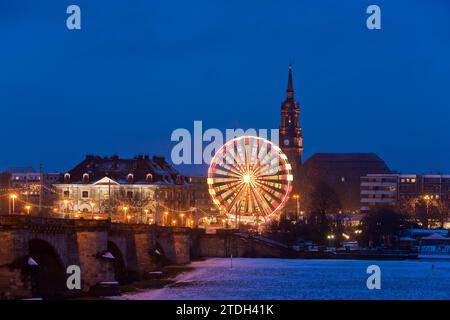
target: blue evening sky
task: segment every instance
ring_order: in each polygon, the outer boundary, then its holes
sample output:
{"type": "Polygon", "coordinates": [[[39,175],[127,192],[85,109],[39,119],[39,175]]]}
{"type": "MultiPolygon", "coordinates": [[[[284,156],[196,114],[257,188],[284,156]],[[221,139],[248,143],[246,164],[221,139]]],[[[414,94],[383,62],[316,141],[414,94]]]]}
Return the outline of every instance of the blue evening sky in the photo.
{"type": "MultiPolygon", "coordinates": [[[[277,128],[279,124],[279,108],[284,96],[289,60],[293,62],[295,94],[300,103],[306,157],[318,152],[374,152],[381,156],[392,169],[407,173],[450,172],[450,0],[333,1],[233,0],[168,1],[82,0],[62,1],[0,0],[0,137],[0,168],[44,164],[44,169],[51,171],[68,170],[84,158],[85,154],[133,156],[137,154],[161,154],[169,156],[174,143],[170,141],[171,132],[178,127],[193,130],[193,120],[203,120],[203,128],[277,128]],[[66,27],[66,7],[71,4],[80,5],[82,12],[82,31],[69,31],[66,27]],[[382,30],[369,31],[366,27],[366,7],[371,4],[380,5],[382,12],[382,30]]],[[[201,171],[188,166],[187,171],[201,171]]]]}

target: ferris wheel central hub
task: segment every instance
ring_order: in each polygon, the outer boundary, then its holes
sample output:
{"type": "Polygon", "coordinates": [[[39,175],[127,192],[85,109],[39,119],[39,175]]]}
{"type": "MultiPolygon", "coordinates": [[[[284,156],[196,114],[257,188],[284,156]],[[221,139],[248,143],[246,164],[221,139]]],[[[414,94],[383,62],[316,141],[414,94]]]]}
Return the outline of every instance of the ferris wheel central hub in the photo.
{"type": "Polygon", "coordinates": [[[244,174],[243,177],[243,179],[242,179],[244,183],[248,183],[252,182],[253,178],[251,174],[244,174]]]}

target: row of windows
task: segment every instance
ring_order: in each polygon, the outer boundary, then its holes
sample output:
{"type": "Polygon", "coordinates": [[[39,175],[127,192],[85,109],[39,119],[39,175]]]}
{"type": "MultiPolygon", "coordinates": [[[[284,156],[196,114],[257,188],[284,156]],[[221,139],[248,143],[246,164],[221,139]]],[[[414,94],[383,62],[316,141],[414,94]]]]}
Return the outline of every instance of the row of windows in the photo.
{"type": "Polygon", "coordinates": [[[362,187],[361,190],[379,191],[395,191],[397,190],[395,186],[386,187],[384,186],[368,186],[366,187],[362,187]]]}
{"type": "MultiPolygon", "coordinates": [[[[90,177],[88,173],[84,173],[82,177],[83,182],[88,182],[90,178],[90,177]]],[[[134,175],[131,173],[129,173],[126,178],[128,182],[133,182],[134,180],[134,175]]],[[[148,182],[152,182],[153,180],[153,175],[150,173],[148,173],[145,180],[148,182]]],[[[64,175],[64,179],[66,182],[70,181],[71,176],[69,173],[65,173],[64,175]]],[[[177,175],[177,183],[180,183],[182,179],[181,175],[177,175]]],[[[170,180],[170,177],[166,176],[162,178],[166,180],[170,180]]]]}
{"type": "MultiPolygon", "coordinates": [[[[89,198],[89,191],[82,191],[81,196],[83,198],[89,198]]],[[[126,193],[126,197],[132,199],[134,194],[133,191],[127,191],[126,193]]],[[[69,198],[70,196],[70,192],[66,190],[67,191],[63,191],[63,197],[65,198],[69,198]]],[[[108,192],[107,191],[103,193],[103,196],[109,196],[108,192]]],[[[147,197],[150,197],[152,193],[147,193],[147,197]]]]}
{"type": "Polygon", "coordinates": [[[380,199],[389,198],[393,198],[392,195],[376,194],[370,194],[363,196],[366,198],[375,198],[380,199]]]}
{"type": "MultiPolygon", "coordinates": [[[[176,198],[181,200],[182,198],[182,193],[177,191],[176,195],[174,192],[169,193],[168,191],[163,191],[165,192],[157,193],[155,196],[156,199],[159,199],[163,198],[167,200],[169,199],[169,194],[173,200],[176,197],[176,198]]],[[[89,198],[89,191],[85,190],[81,192],[81,197],[84,198],[89,198]]],[[[70,191],[68,190],[64,190],[63,193],[63,197],[65,198],[69,198],[70,196],[70,191]]],[[[134,195],[133,191],[126,191],[126,197],[131,199],[134,195]]],[[[153,192],[147,192],[146,196],[149,198],[153,196],[153,192]]],[[[109,195],[108,191],[104,191],[103,194],[104,197],[108,197],[109,195]]]]}

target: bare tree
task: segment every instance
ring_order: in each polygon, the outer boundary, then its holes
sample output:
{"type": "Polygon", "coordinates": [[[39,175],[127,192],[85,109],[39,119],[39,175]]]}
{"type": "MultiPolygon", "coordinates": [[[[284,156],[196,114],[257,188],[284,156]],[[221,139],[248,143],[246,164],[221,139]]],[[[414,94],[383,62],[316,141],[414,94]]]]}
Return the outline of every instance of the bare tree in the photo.
{"type": "Polygon", "coordinates": [[[440,200],[435,200],[432,202],[438,215],[438,218],[440,223],[440,227],[444,229],[444,224],[448,217],[449,217],[450,209],[450,202],[439,199],[440,200]]]}

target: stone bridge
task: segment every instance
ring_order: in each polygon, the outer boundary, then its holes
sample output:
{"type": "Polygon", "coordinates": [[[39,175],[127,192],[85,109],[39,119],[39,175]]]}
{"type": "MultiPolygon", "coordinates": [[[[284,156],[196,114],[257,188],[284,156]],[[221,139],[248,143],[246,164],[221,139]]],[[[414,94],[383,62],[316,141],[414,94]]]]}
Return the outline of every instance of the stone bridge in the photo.
{"type": "Polygon", "coordinates": [[[215,234],[205,234],[205,230],[184,228],[162,227],[154,225],[112,223],[108,220],[58,219],[23,216],[0,216],[0,299],[14,299],[38,297],[51,298],[61,298],[85,294],[94,295],[104,295],[117,294],[119,284],[147,278],[151,271],[159,270],[165,264],[188,264],[192,258],[203,257],[273,257],[283,258],[290,257],[291,252],[286,246],[259,236],[238,233],[234,230],[220,230],[215,234]],[[67,268],[74,265],[79,266],[81,274],[81,290],[69,290],[66,283],[68,278],[67,268]]]}
{"type": "Polygon", "coordinates": [[[230,257],[231,255],[234,257],[261,258],[294,258],[295,254],[288,246],[261,236],[237,232],[236,230],[217,230],[217,234],[206,234],[199,230],[193,230],[191,237],[191,257],[230,257]]]}
{"type": "Polygon", "coordinates": [[[61,297],[86,293],[100,293],[117,289],[117,284],[144,278],[152,271],[157,270],[163,264],[186,264],[190,262],[190,233],[188,228],[170,228],[148,225],[116,224],[106,220],[74,220],[42,218],[23,216],[0,216],[0,299],[42,297],[61,297]],[[66,283],[67,278],[66,269],[72,265],[80,266],[81,275],[81,290],[68,290],[66,283]]]}

